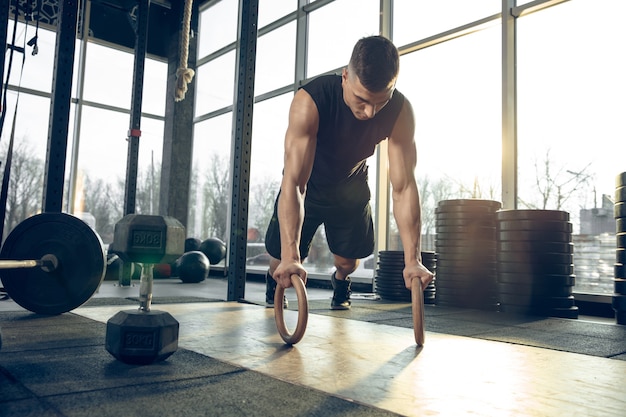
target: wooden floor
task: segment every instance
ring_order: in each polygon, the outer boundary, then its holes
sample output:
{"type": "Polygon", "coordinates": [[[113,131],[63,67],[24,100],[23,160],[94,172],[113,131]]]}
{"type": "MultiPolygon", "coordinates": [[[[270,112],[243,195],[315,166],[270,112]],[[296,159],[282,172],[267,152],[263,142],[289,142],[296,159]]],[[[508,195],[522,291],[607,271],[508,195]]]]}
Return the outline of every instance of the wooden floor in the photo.
{"type": "MultiPolygon", "coordinates": [[[[411,329],[318,315],[310,315],[304,339],[292,347],[286,346],[276,331],[273,311],[262,306],[232,302],[160,305],[152,309],[169,311],[180,323],[179,347],[193,351],[279,379],[407,416],[443,415],[448,416],[626,416],[626,361],[622,361],[499,342],[427,332],[425,347],[417,348],[411,329]]],[[[75,313],[104,323],[120,310],[119,306],[106,307],[80,307],[75,313]]],[[[284,317],[291,329],[295,325],[297,312],[287,310],[284,317]]]]}

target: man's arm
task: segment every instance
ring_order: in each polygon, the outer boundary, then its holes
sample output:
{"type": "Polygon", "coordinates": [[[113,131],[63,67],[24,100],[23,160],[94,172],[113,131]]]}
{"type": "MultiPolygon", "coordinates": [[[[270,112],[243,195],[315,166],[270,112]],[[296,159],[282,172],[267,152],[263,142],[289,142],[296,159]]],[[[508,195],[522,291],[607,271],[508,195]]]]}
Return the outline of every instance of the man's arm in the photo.
{"type": "Polygon", "coordinates": [[[405,268],[403,273],[406,287],[410,289],[412,278],[420,278],[424,289],[433,278],[433,274],[421,264],[421,208],[420,199],[414,172],[416,164],[416,148],[414,139],[415,123],[412,108],[408,100],[405,101],[388,142],[388,153],[390,178],[392,186],[393,211],[399,231],[404,250],[405,268]]]}
{"type": "Polygon", "coordinates": [[[300,89],[295,95],[290,108],[288,128],[285,137],[284,162],[284,171],[281,186],[281,192],[278,203],[278,215],[280,227],[281,243],[281,262],[273,274],[274,279],[282,286],[286,288],[291,286],[290,275],[295,274],[299,275],[306,283],[306,272],[301,264],[299,247],[301,235],[301,229],[304,217],[304,199],[306,191],[306,185],[310,177],[314,159],[319,118],[318,110],[313,100],[305,90],[300,89]]]}

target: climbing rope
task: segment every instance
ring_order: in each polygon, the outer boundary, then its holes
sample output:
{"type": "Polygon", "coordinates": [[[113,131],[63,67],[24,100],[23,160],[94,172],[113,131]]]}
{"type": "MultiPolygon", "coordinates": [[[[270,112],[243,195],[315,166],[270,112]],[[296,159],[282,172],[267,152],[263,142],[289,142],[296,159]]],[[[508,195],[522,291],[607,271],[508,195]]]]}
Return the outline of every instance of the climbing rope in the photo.
{"type": "Polygon", "coordinates": [[[187,68],[189,47],[190,28],[191,16],[193,0],[186,0],[183,21],[183,27],[181,31],[181,35],[179,57],[180,55],[179,67],[176,73],[177,82],[175,96],[175,101],[182,101],[185,97],[187,90],[187,84],[191,82],[195,73],[192,69],[187,68]]]}

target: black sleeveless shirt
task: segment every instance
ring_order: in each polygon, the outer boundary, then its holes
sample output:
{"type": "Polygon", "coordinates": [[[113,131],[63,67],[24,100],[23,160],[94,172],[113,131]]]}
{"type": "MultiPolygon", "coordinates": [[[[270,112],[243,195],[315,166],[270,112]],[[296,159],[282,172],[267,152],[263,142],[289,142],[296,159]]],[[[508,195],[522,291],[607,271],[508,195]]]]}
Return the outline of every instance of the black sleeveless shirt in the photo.
{"type": "MultiPolygon", "coordinates": [[[[320,197],[324,194],[333,193],[341,189],[349,189],[358,184],[367,188],[367,168],[366,159],[374,153],[376,145],[391,135],[393,128],[404,103],[404,96],[396,90],[388,104],[381,109],[372,119],[358,121],[344,101],[341,75],[327,75],[316,78],[302,87],[313,99],[317,107],[319,115],[319,123],[314,163],[307,188],[307,197],[311,194],[320,197]]],[[[366,197],[369,201],[369,189],[366,197]]]]}

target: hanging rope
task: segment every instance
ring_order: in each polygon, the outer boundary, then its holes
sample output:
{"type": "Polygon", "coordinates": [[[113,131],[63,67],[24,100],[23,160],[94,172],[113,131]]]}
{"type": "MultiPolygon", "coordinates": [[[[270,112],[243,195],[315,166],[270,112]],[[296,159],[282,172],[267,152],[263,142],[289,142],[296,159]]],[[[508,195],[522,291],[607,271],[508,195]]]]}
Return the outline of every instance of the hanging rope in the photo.
{"type": "Polygon", "coordinates": [[[187,68],[189,47],[190,28],[191,16],[193,0],[185,0],[185,7],[183,19],[183,27],[181,31],[180,49],[179,54],[180,58],[179,67],[176,73],[177,82],[175,96],[175,101],[182,101],[185,97],[187,90],[187,84],[191,82],[195,73],[192,69],[187,68]]]}

